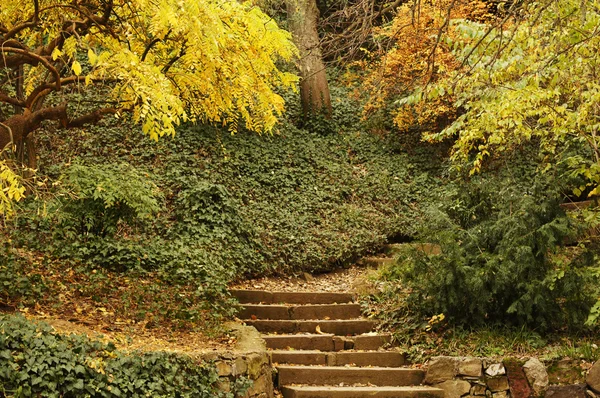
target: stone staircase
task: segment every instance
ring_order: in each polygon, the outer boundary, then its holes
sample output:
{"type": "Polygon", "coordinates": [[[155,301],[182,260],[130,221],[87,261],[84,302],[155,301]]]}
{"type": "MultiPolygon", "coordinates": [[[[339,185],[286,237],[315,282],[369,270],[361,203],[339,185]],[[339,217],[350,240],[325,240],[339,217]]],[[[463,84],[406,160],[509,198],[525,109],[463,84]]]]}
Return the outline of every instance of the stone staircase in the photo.
{"type": "Polygon", "coordinates": [[[271,360],[277,371],[277,385],[284,398],[425,398],[444,397],[444,390],[420,385],[424,378],[424,371],[407,367],[404,354],[392,348],[386,348],[390,342],[390,335],[373,333],[376,322],[361,317],[361,310],[351,294],[319,292],[272,292],[256,290],[231,290],[232,295],[242,303],[243,308],[238,317],[261,332],[270,352],[271,360]]]}

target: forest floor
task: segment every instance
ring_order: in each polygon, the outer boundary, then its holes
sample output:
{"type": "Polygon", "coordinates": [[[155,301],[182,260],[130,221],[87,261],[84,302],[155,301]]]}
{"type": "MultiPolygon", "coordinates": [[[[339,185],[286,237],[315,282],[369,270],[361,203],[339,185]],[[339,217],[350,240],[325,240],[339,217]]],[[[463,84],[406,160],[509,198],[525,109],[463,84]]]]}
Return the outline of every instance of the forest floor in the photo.
{"type": "Polygon", "coordinates": [[[327,273],[313,275],[306,273],[299,277],[290,276],[288,277],[266,277],[242,281],[231,285],[230,289],[240,289],[293,292],[349,292],[362,293],[368,288],[373,287],[369,277],[375,273],[377,269],[360,265],[352,265],[351,267],[339,268],[327,273]]]}

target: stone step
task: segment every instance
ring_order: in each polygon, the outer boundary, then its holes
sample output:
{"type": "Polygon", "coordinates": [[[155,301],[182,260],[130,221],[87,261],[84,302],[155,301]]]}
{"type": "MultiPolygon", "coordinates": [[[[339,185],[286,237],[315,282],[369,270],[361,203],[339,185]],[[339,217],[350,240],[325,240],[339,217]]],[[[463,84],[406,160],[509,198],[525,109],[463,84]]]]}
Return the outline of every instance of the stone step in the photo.
{"type": "Polygon", "coordinates": [[[417,386],[401,387],[347,387],[307,386],[284,386],[281,390],[284,398],[444,398],[444,391],[438,388],[417,386]]]}
{"type": "Polygon", "coordinates": [[[284,320],[336,319],[354,319],[361,317],[361,308],[359,304],[324,304],[294,305],[290,306],[278,305],[246,304],[237,315],[241,319],[261,319],[284,320]]]}
{"type": "Polygon", "coordinates": [[[392,244],[385,245],[383,249],[384,253],[389,257],[395,257],[402,251],[408,248],[412,248],[425,254],[430,255],[437,255],[441,254],[441,247],[437,244],[432,243],[428,243],[414,242],[415,243],[392,244]]]}
{"type": "Polygon", "coordinates": [[[282,303],[293,304],[324,304],[349,303],[354,301],[354,296],[349,293],[325,292],[284,292],[256,290],[231,289],[230,294],[243,304],[278,304],[282,303]]]}
{"type": "Polygon", "coordinates": [[[283,366],[277,366],[278,374],[278,386],[282,386],[294,384],[328,385],[337,386],[343,383],[347,385],[364,384],[379,386],[412,386],[421,384],[424,378],[424,371],[416,369],[404,368],[368,367],[311,366],[283,366]]]}
{"type": "Polygon", "coordinates": [[[337,335],[356,335],[370,332],[376,327],[377,322],[371,320],[361,319],[353,320],[246,320],[245,323],[256,328],[259,332],[268,333],[314,333],[318,326],[321,332],[337,335]]]}
{"type": "Polygon", "coordinates": [[[383,246],[383,252],[390,257],[394,257],[407,247],[407,245],[402,243],[396,243],[394,244],[387,244],[383,246]]]}
{"type": "Polygon", "coordinates": [[[348,337],[336,336],[332,334],[300,334],[296,335],[264,335],[262,336],[266,343],[267,348],[275,350],[289,349],[300,350],[337,351],[348,350],[359,350],[368,351],[377,350],[383,346],[391,343],[391,336],[388,334],[364,335],[352,336],[348,337]]]}
{"type": "Polygon", "coordinates": [[[361,265],[373,267],[377,267],[391,265],[395,263],[396,262],[396,258],[380,257],[363,257],[359,262],[361,265]]]}
{"type": "Polygon", "coordinates": [[[364,366],[393,367],[400,367],[406,365],[406,357],[404,353],[392,351],[347,351],[333,352],[309,351],[299,350],[301,351],[275,350],[270,353],[272,363],[303,365],[316,365],[339,366],[349,365],[364,366]]]}

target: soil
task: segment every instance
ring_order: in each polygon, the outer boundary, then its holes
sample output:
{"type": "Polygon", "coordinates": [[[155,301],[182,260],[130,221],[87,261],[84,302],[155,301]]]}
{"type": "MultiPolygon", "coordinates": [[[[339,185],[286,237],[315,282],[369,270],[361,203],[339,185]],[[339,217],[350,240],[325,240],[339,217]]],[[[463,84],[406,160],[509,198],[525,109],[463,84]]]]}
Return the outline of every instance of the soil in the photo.
{"type": "Polygon", "coordinates": [[[144,352],[157,351],[192,353],[232,349],[235,344],[235,338],[226,334],[218,338],[211,338],[199,332],[183,331],[150,330],[146,331],[134,330],[123,332],[108,331],[102,325],[86,324],[79,322],[75,322],[50,316],[27,315],[27,319],[46,322],[55,329],[57,333],[66,334],[83,334],[94,340],[100,340],[107,343],[111,342],[119,349],[127,351],[139,350],[144,352]]]}

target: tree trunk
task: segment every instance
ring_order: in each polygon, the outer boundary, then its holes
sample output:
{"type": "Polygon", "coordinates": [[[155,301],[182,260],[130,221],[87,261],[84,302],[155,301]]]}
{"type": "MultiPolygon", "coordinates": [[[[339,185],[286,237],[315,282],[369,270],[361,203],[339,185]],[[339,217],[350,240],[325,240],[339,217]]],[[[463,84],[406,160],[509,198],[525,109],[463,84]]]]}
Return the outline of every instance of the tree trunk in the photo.
{"type": "Polygon", "coordinates": [[[286,0],[288,15],[289,28],[293,35],[293,39],[300,52],[300,57],[297,64],[299,69],[301,79],[300,84],[300,91],[303,110],[305,114],[324,112],[327,116],[331,116],[332,111],[330,94],[320,46],[320,42],[317,30],[317,24],[319,13],[315,0],[286,0]]]}

